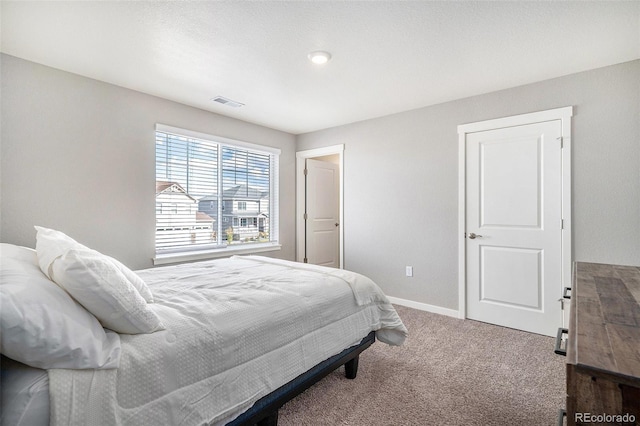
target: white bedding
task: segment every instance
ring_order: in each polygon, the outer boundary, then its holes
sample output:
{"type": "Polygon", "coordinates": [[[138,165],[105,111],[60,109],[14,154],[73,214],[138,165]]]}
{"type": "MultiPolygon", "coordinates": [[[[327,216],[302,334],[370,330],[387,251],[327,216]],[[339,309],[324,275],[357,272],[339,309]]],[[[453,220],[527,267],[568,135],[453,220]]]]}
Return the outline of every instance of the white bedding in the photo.
{"type": "Polygon", "coordinates": [[[49,370],[52,425],[122,425],[155,424],[178,425],[225,424],[249,408],[257,400],[326,359],[357,343],[371,331],[376,330],[378,339],[389,344],[401,345],[406,335],[406,329],[388,300],[371,280],[356,273],[259,257],[248,256],[138,271],[152,291],[155,301],[152,307],[167,329],[144,335],[121,335],[122,353],[119,368],[110,370],[49,370]]]}

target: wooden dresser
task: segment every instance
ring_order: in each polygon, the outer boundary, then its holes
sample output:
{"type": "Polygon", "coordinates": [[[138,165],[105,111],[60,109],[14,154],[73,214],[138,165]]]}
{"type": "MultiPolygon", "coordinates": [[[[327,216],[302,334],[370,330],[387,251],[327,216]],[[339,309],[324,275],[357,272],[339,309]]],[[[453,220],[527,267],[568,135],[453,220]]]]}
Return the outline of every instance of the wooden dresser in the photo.
{"type": "Polygon", "coordinates": [[[567,365],[567,385],[566,420],[568,425],[640,425],[640,267],[636,267],[578,262],[574,264],[570,318],[566,347],[567,365]]]}

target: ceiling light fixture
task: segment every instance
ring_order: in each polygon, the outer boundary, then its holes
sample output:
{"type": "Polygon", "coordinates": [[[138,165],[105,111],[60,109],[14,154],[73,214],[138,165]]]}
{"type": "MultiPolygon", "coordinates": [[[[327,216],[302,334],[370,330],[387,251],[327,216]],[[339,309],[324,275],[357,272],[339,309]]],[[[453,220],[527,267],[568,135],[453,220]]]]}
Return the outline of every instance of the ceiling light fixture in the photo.
{"type": "Polygon", "coordinates": [[[308,58],[315,64],[321,65],[326,63],[331,59],[331,55],[329,52],[323,51],[315,51],[308,54],[308,58]]]}

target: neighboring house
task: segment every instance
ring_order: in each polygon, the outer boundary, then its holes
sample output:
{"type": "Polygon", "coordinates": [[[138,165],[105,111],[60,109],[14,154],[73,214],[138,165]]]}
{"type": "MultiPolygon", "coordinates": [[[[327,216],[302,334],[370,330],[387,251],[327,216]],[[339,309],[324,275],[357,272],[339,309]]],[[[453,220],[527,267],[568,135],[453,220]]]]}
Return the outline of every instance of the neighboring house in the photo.
{"type": "MultiPolygon", "coordinates": [[[[268,238],[269,193],[247,185],[240,184],[223,191],[222,212],[222,225],[223,239],[244,242],[257,241],[263,238],[268,238]]],[[[218,213],[218,197],[214,195],[200,198],[198,210],[215,217],[218,213]]]]}
{"type": "Polygon", "coordinates": [[[167,181],[156,181],[156,247],[165,248],[178,244],[190,243],[195,244],[208,244],[216,242],[215,219],[204,212],[198,211],[198,203],[196,199],[190,196],[179,183],[167,181]]]}

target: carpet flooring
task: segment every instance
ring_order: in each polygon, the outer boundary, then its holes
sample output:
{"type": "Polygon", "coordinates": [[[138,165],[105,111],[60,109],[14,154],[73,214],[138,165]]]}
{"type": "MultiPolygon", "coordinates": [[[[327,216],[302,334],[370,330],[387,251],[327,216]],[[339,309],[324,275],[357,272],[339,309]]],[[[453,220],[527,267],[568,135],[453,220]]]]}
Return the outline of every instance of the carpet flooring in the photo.
{"type": "Polygon", "coordinates": [[[541,425],[548,426],[557,424],[558,409],[564,407],[565,385],[565,358],[553,353],[554,339],[547,337],[474,321],[457,319],[399,306],[395,307],[409,331],[409,337],[402,347],[394,347],[378,342],[361,354],[358,375],[354,381],[346,379],[342,367],[279,409],[279,426],[322,425],[435,425],[440,426],[541,425]]]}

